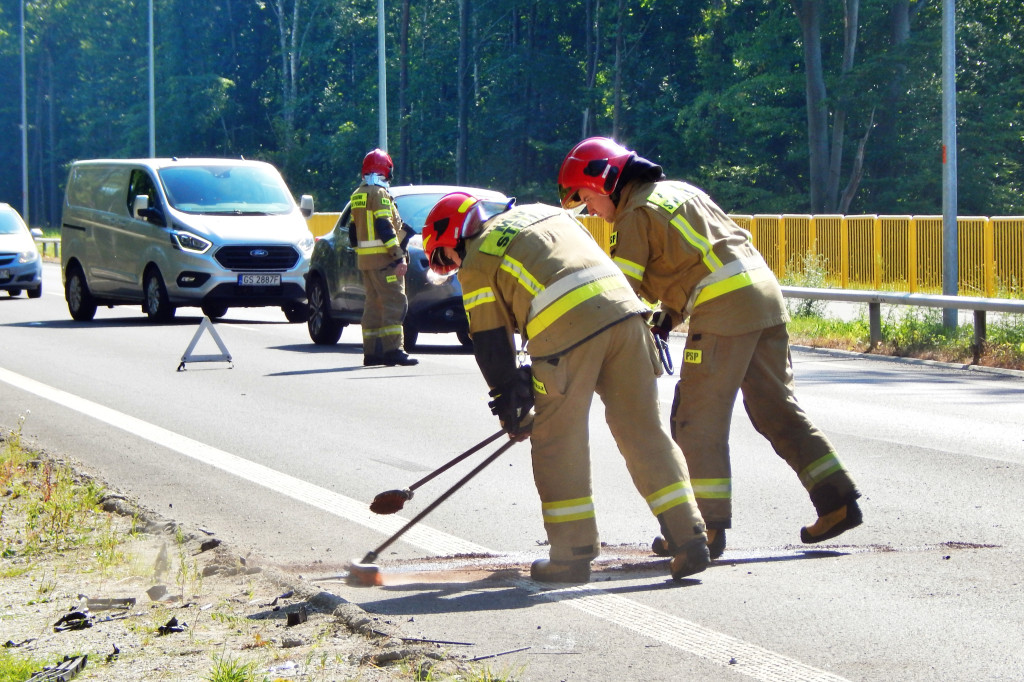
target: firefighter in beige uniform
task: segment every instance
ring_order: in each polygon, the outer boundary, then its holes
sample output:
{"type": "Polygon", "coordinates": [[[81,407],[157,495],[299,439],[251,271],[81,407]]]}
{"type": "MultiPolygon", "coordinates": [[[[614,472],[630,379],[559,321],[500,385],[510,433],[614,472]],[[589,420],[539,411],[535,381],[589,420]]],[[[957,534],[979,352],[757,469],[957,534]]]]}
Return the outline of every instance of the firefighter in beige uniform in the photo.
{"type": "Polygon", "coordinates": [[[357,266],[362,273],[365,292],[365,303],[361,321],[364,351],[364,366],[379,365],[416,365],[418,361],[406,354],[403,345],[403,321],[408,309],[404,280],[408,266],[401,238],[406,234],[397,209],[388,190],[393,168],[392,159],[384,152],[376,148],[365,157],[362,168],[363,183],[351,195],[351,235],[357,255],[357,266]]]}
{"type": "Polygon", "coordinates": [[[684,458],[660,421],[656,380],[661,368],[644,318],[649,311],[636,296],[622,274],[582,226],[559,208],[538,204],[511,208],[513,202],[492,205],[460,192],[447,195],[430,211],[423,232],[423,244],[434,276],[458,270],[477,362],[494,398],[490,405],[512,438],[531,438],[534,475],[550,546],[549,559],[536,560],[530,570],[533,579],[550,582],[585,582],[590,576],[590,561],[600,554],[588,446],[588,421],[594,393],[600,396],[606,408],[606,420],[625,459],[631,478],[665,531],[674,579],[702,571],[710,563],[703,522],[693,499],[684,458]],[[515,331],[523,337],[532,362],[532,374],[516,366],[515,331]]]}
{"type": "MultiPolygon", "coordinates": [[[[563,206],[570,208],[586,202],[589,211],[614,224],[612,256],[641,297],[661,303],[652,331],[667,338],[669,330],[689,317],[688,335],[672,412],[672,431],[687,460],[696,499],[707,524],[712,559],[721,555],[725,547],[725,530],[731,527],[732,480],[728,445],[729,428],[736,395],[739,390],[751,422],[798,475],[818,514],[817,522],[800,530],[804,543],[824,541],[860,524],[863,517],[856,501],[860,495],[827,437],[814,426],[796,400],[786,325],[788,317],[777,280],[753,246],[749,234],[729,218],[704,192],[689,184],[664,180],[661,168],[607,138],[588,138],[571,150],[560,169],[559,182],[563,206]]],[[[662,549],[657,538],[654,551],[662,549]]]]}

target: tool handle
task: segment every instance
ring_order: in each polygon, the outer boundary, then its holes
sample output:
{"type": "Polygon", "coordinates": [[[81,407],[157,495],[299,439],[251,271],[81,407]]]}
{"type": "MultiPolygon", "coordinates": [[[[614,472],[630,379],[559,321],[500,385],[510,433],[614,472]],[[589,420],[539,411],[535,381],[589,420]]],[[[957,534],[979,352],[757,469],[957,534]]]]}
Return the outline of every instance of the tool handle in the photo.
{"type": "Polygon", "coordinates": [[[669,348],[667,342],[662,338],[658,336],[655,336],[656,343],[658,350],[660,359],[664,368],[669,375],[674,374],[673,368],[673,364],[669,348]]]}
{"type": "Polygon", "coordinates": [[[430,504],[378,547],[367,554],[367,557],[374,556],[369,562],[364,560],[364,563],[371,563],[382,551],[388,547],[406,532],[447,499],[466,483],[517,442],[510,439],[460,480],[430,504]]]}
{"type": "Polygon", "coordinates": [[[465,459],[496,440],[505,433],[504,428],[491,436],[472,447],[408,487],[407,490],[411,492],[465,459]]]}

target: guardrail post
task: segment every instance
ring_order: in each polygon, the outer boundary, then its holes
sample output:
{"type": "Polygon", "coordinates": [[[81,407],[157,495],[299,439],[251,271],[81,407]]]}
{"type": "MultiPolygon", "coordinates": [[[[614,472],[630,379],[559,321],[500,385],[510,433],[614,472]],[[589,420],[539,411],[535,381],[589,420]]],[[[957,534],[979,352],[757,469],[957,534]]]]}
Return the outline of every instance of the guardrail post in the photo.
{"type": "Polygon", "coordinates": [[[868,302],[869,314],[870,342],[872,350],[880,345],[883,341],[881,329],[881,319],[880,308],[881,304],[878,302],[868,302]]]}
{"type": "Polygon", "coordinates": [[[987,331],[986,326],[986,311],[982,310],[974,310],[974,340],[973,349],[974,364],[978,364],[986,342],[987,331]]]}

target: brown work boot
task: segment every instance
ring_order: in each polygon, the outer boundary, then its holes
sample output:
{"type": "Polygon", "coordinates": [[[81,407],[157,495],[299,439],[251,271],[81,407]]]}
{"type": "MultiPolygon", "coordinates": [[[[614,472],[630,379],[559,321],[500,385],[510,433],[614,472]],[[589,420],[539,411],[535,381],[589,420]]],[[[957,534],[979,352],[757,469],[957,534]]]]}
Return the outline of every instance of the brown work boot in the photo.
{"type": "Polygon", "coordinates": [[[707,541],[702,533],[701,537],[694,538],[684,544],[671,559],[670,568],[671,575],[674,580],[679,581],[688,576],[704,571],[711,562],[707,541]]]}
{"type": "Polygon", "coordinates": [[[833,511],[821,514],[814,524],[802,528],[800,534],[803,543],[816,543],[831,539],[854,527],[859,526],[862,522],[862,513],[855,499],[853,499],[833,511]]]}
{"type": "MultiPolygon", "coordinates": [[[[707,543],[711,560],[715,560],[721,557],[726,546],[725,529],[707,529],[708,540],[707,543]]],[[[671,552],[667,542],[664,537],[659,535],[655,537],[652,543],[652,551],[656,556],[663,557],[667,557],[671,556],[671,552]]]]}
{"type": "Polygon", "coordinates": [[[587,583],[590,579],[590,559],[585,559],[570,561],[557,561],[546,559],[540,559],[533,562],[531,566],[531,578],[538,582],[561,583],[587,583]]]}

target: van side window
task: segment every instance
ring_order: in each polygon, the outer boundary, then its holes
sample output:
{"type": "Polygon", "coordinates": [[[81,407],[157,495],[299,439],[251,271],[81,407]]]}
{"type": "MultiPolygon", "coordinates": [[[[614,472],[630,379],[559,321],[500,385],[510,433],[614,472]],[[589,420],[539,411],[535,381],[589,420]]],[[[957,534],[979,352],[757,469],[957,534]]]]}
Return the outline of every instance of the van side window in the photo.
{"type": "Polygon", "coordinates": [[[136,169],[131,171],[127,201],[128,214],[132,214],[136,196],[144,196],[148,197],[149,208],[143,216],[150,222],[161,226],[165,225],[162,210],[153,180],[144,170],[136,169]]]}
{"type": "Polygon", "coordinates": [[[95,165],[86,165],[73,168],[67,191],[67,205],[121,214],[122,210],[121,204],[124,200],[128,176],[125,169],[117,166],[95,165]]]}

